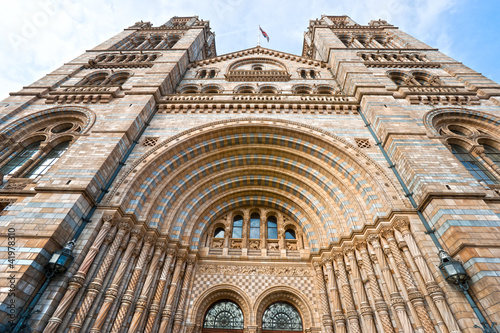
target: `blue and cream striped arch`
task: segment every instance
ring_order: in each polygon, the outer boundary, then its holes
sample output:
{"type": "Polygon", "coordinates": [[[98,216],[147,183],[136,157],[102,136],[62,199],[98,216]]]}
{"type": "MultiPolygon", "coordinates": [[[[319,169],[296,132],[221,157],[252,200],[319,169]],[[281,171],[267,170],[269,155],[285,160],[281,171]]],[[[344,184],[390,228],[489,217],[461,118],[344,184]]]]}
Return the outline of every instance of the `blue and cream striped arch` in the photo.
{"type": "Polygon", "coordinates": [[[35,126],[45,121],[53,122],[59,118],[64,119],[77,119],[82,125],[82,134],[86,133],[91,128],[94,123],[96,118],[94,112],[87,108],[74,106],[62,106],[44,110],[21,116],[19,119],[15,120],[3,129],[0,129],[0,133],[7,138],[14,137],[19,137],[31,131],[31,126],[35,125],[35,126]]]}
{"type": "Polygon", "coordinates": [[[482,123],[483,126],[494,128],[494,132],[497,133],[497,129],[500,125],[500,118],[484,112],[463,108],[439,108],[430,111],[424,116],[423,121],[426,127],[435,135],[439,135],[438,130],[441,122],[449,123],[466,122],[475,122],[482,123]]]}
{"type": "Polygon", "coordinates": [[[279,210],[292,219],[303,229],[313,252],[325,247],[383,217],[395,206],[404,207],[403,200],[390,195],[398,192],[382,168],[356,148],[344,140],[319,129],[293,122],[272,120],[263,118],[241,119],[211,123],[182,133],[164,142],[150,151],[133,165],[129,173],[120,179],[111,196],[118,191],[126,195],[119,196],[124,211],[172,238],[178,239],[196,249],[205,229],[221,215],[230,210],[240,207],[261,205],[279,210]]]}

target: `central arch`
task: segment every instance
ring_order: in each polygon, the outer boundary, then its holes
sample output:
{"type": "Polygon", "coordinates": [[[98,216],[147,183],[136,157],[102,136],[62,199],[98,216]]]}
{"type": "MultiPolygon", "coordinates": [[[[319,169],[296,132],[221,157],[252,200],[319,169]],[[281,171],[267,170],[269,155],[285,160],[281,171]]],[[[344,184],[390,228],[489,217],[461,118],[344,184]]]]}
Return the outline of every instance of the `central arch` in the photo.
{"type": "Polygon", "coordinates": [[[193,249],[197,249],[203,234],[214,219],[239,205],[263,205],[282,211],[293,218],[302,228],[312,251],[318,251],[368,224],[372,224],[394,206],[404,207],[404,200],[395,200],[388,194],[400,192],[383,169],[358,149],[344,140],[322,130],[294,122],[263,118],[222,121],[201,126],[179,134],[152,149],[136,162],[113,190],[109,198],[121,202],[126,213],[133,214],[141,221],[147,221],[150,227],[188,244],[193,249]],[[119,188],[124,195],[114,197],[119,188]]]}

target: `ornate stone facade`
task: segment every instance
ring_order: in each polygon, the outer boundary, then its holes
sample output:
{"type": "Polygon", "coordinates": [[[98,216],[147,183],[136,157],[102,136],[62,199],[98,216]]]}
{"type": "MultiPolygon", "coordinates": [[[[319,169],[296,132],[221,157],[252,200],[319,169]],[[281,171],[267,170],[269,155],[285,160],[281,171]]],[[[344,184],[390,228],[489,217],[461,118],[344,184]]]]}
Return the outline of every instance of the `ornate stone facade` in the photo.
{"type": "Polygon", "coordinates": [[[218,56],[209,23],[196,17],[175,17],[159,27],[141,21],[3,101],[0,126],[1,218],[0,320],[7,330],[41,332],[217,332],[232,330],[246,333],[263,331],[425,333],[477,332],[479,322],[462,293],[445,282],[439,270],[438,246],[462,261],[470,277],[471,291],[490,321],[500,323],[500,132],[500,86],[380,19],[361,26],[345,16],[325,16],[309,22],[301,56],[259,47],[218,56]],[[75,238],[74,259],[63,273],[46,264],[53,254],[75,238]]]}

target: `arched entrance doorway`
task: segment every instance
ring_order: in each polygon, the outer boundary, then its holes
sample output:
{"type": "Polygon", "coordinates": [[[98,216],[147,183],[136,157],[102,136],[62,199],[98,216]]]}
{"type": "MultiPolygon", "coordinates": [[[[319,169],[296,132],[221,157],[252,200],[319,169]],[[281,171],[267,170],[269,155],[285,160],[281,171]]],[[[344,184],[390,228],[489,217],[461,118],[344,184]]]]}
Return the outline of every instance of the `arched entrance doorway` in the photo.
{"type": "Polygon", "coordinates": [[[211,305],[205,314],[202,332],[205,333],[222,333],[226,332],[235,333],[243,333],[244,321],[243,313],[237,304],[228,300],[221,300],[211,305]]]}
{"type": "Polygon", "coordinates": [[[296,308],[290,304],[285,302],[278,302],[270,305],[264,312],[262,319],[262,332],[276,333],[281,332],[283,333],[288,332],[303,332],[303,327],[302,320],[300,315],[296,308]]]}

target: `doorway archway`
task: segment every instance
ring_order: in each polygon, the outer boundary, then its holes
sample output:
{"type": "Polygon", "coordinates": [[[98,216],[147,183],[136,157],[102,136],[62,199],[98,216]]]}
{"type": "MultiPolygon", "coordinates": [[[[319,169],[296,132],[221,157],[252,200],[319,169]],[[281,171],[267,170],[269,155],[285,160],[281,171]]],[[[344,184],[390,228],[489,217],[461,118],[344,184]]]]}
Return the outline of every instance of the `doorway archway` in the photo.
{"type": "Polygon", "coordinates": [[[221,300],[211,305],[204,317],[202,333],[221,333],[225,332],[238,333],[243,333],[244,321],[243,312],[237,304],[229,300],[221,300]]]}
{"type": "Polygon", "coordinates": [[[271,333],[286,332],[302,332],[303,330],[302,318],[296,308],[292,305],[288,303],[284,302],[277,302],[270,305],[264,312],[262,320],[262,331],[271,333]]]}

